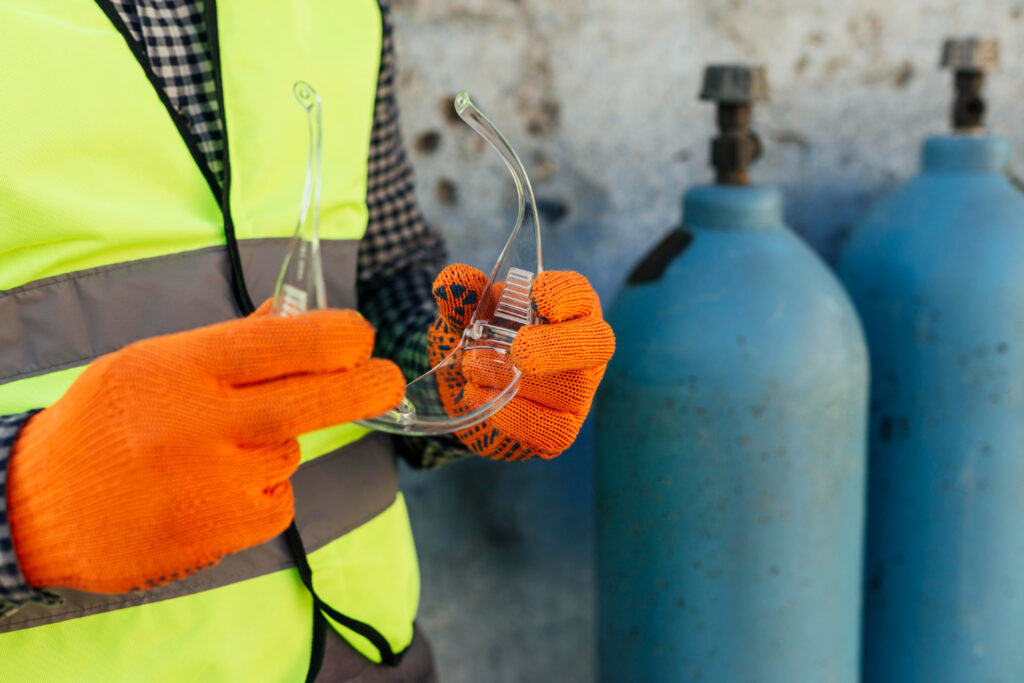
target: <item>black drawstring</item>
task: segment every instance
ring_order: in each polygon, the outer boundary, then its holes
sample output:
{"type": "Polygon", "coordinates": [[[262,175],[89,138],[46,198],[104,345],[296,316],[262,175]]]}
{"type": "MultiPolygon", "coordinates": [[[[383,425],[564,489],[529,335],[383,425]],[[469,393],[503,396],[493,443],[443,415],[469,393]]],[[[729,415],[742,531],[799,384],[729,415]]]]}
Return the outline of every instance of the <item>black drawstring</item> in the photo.
{"type": "Polygon", "coordinates": [[[379,652],[382,664],[389,666],[398,666],[405,652],[395,655],[386,638],[370,625],[342,614],[322,600],[313,589],[312,573],[298,529],[294,520],[284,534],[293,555],[300,578],[313,598],[313,638],[311,661],[306,681],[310,683],[314,680],[322,667],[326,645],[327,617],[367,639],[379,652]]]}
{"type": "Polygon", "coordinates": [[[313,638],[311,659],[305,683],[313,683],[323,664],[326,644],[327,622],[320,607],[321,603],[312,586],[312,574],[296,524],[294,520],[284,534],[296,563],[298,572],[303,583],[312,596],[313,614],[313,638]]]}

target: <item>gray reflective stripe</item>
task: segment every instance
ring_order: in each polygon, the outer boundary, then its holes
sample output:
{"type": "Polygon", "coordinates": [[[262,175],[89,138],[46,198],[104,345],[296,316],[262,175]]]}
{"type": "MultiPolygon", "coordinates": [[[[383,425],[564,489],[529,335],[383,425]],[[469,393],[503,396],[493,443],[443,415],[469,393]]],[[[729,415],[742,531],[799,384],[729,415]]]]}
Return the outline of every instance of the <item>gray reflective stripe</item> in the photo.
{"type": "MultiPolygon", "coordinates": [[[[230,270],[225,246],[216,247],[121,263],[41,279],[0,293],[0,384],[80,365],[140,339],[190,329],[236,317],[238,313],[231,299],[230,270]]],[[[289,239],[277,238],[239,241],[239,247],[249,292],[256,305],[271,296],[289,239]]],[[[355,306],[354,278],[359,240],[333,240],[322,242],[329,302],[333,307],[346,308],[355,306]]]]}
{"type": "MultiPolygon", "coordinates": [[[[389,439],[385,434],[375,433],[343,448],[303,464],[292,478],[296,501],[296,517],[306,551],[312,552],[375,517],[394,502],[398,488],[397,471],[389,439]]],[[[65,604],[53,607],[29,605],[0,621],[0,633],[13,631],[192,594],[293,567],[294,561],[282,536],[253,548],[227,557],[217,565],[189,577],[152,590],[129,594],[103,595],[56,588],[65,599],[65,604]]]]}

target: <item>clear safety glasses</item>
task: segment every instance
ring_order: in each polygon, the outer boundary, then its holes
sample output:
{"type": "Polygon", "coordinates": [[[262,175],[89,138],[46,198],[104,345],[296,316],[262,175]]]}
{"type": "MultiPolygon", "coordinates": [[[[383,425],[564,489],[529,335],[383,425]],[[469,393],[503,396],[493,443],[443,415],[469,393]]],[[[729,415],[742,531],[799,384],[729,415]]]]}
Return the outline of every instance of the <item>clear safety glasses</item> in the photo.
{"type": "MultiPolygon", "coordinates": [[[[507,140],[462,90],[453,102],[458,115],[497,151],[511,173],[517,191],[518,213],[515,225],[494,266],[470,320],[457,343],[430,371],[407,384],[404,399],[395,410],[359,423],[377,430],[412,435],[445,434],[465,429],[488,418],[510,401],[518,391],[521,372],[512,361],[511,346],[521,326],[540,323],[529,302],[533,280],[542,270],[540,226],[532,187],[521,161],[507,140]]],[[[310,309],[327,307],[319,243],[319,207],[322,182],[322,122],[320,97],[308,83],[299,81],[292,91],[306,112],[309,132],[308,162],[297,227],[279,275],[272,310],[279,315],[295,315],[310,309]]]]}

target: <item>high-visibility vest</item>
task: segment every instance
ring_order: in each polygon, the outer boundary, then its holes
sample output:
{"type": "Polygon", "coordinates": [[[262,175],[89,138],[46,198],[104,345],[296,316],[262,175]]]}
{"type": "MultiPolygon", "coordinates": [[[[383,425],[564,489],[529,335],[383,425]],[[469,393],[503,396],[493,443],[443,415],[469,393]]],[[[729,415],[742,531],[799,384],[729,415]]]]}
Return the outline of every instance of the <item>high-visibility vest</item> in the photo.
{"type": "MultiPolygon", "coordinates": [[[[238,317],[243,287],[257,304],[270,296],[296,219],[306,164],[306,116],[291,94],[295,80],[311,82],[323,100],[323,191],[320,218],[329,300],[336,307],[354,306],[357,245],[365,230],[367,166],[381,48],[382,18],[376,0],[205,0],[226,128],[226,194],[203,163],[182,114],[171,109],[144,57],[108,0],[0,0],[0,325],[0,415],[51,405],[91,360],[139,339],[238,317]]],[[[64,606],[27,606],[0,622],[0,681],[302,681],[310,661],[313,604],[283,538],[225,558],[218,566],[154,590],[112,597],[64,590],[64,606]]],[[[352,424],[301,436],[303,463],[293,478],[298,524],[316,592],[330,607],[372,631],[330,623],[354,647],[375,662],[410,645],[419,589],[415,551],[389,440],[352,424]]]]}

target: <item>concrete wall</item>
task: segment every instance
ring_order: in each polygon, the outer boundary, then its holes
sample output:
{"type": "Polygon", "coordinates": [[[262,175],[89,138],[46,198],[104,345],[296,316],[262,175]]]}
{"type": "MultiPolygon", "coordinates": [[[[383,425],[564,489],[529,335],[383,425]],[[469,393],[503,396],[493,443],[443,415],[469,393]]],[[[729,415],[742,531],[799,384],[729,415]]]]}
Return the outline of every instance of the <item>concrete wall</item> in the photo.
{"type": "MultiPolygon", "coordinates": [[[[786,193],[788,222],[831,261],[844,235],[875,199],[915,171],[922,136],[946,131],[952,77],[938,68],[939,48],[946,34],[979,34],[1000,38],[1004,65],[987,87],[990,129],[1010,138],[1020,153],[1024,139],[1024,1],[877,0],[649,0],[639,3],[604,0],[394,0],[403,128],[418,178],[420,198],[429,219],[447,235],[453,258],[489,269],[514,220],[512,182],[496,157],[453,114],[449,102],[464,87],[514,144],[532,177],[544,217],[545,268],[573,268],[587,275],[607,301],[630,267],[680,217],[679,198],[687,186],[708,180],[708,139],[713,133],[713,108],[695,99],[705,62],[748,61],[766,64],[773,100],[757,109],[754,123],[767,148],[753,175],[756,181],[780,185],[786,193]]],[[[500,464],[471,461],[430,474],[406,473],[405,479],[423,563],[424,595],[421,619],[432,634],[445,682],[593,680],[592,465],[588,433],[575,448],[554,463],[500,464]]]]}

